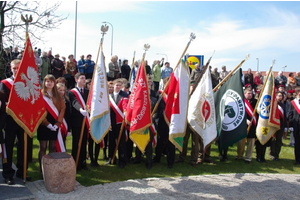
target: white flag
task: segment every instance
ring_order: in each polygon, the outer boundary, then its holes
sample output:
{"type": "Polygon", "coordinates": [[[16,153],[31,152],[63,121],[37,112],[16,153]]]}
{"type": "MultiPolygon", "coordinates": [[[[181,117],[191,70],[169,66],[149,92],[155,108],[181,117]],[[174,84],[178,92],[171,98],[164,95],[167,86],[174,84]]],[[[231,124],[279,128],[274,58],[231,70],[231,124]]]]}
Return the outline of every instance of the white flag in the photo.
{"type": "Polygon", "coordinates": [[[201,79],[201,80],[190,98],[189,102],[188,113],[188,122],[193,130],[200,135],[203,140],[204,150],[217,136],[215,109],[214,99],[213,95],[211,79],[211,75],[209,70],[206,70],[201,79]]]}

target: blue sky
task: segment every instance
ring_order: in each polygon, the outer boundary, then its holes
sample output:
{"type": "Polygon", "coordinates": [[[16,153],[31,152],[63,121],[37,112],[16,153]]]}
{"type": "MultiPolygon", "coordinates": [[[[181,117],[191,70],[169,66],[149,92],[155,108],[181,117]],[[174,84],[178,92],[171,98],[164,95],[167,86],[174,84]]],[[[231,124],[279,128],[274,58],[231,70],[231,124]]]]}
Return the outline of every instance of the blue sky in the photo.
{"type": "MultiPolygon", "coordinates": [[[[78,22],[76,60],[81,55],[92,54],[95,61],[101,36],[100,29],[103,21],[109,21],[113,26],[113,55],[117,55],[122,59],[127,58],[131,66],[134,51],[136,51],[136,60],[141,60],[143,52],[143,47],[146,43],[151,46],[145,57],[150,64],[155,60],[160,59],[166,55],[157,55],[157,53],[166,54],[170,63],[174,68],[187,43],[191,32],[196,33],[196,38],[191,44],[187,51],[188,55],[204,55],[205,64],[215,49],[214,57],[211,62],[212,67],[217,67],[220,71],[222,65],[226,65],[228,69],[233,69],[250,53],[250,59],[245,62],[242,67],[245,71],[249,68],[257,69],[257,57],[259,62],[259,71],[267,71],[273,59],[277,59],[273,69],[275,71],[283,70],[282,66],[287,66],[286,71],[300,71],[298,60],[300,56],[300,2],[274,2],[270,1],[262,2],[240,2],[234,1],[230,2],[222,1],[215,2],[205,1],[87,1],[78,1],[78,22]]],[[[53,54],[58,53],[62,56],[67,56],[74,53],[74,47],[75,1],[63,1],[57,13],[68,17],[57,30],[45,33],[46,42],[37,45],[43,50],[47,50],[52,46],[53,54]]],[[[112,31],[110,27],[104,39],[104,44],[103,48],[107,64],[111,56],[111,45],[112,31]]]]}

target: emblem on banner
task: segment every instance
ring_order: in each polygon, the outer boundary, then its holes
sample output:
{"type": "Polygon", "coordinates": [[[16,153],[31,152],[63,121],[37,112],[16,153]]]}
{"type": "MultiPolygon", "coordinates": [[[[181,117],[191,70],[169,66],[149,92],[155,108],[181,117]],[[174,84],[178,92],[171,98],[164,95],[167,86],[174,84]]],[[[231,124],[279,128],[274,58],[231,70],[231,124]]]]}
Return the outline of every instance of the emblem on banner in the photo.
{"type": "Polygon", "coordinates": [[[222,124],[222,129],[225,131],[229,131],[233,130],[241,124],[243,120],[245,115],[245,111],[244,104],[243,100],[239,94],[233,90],[230,89],[225,92],[220,102],[220,112],[222,124]]]}

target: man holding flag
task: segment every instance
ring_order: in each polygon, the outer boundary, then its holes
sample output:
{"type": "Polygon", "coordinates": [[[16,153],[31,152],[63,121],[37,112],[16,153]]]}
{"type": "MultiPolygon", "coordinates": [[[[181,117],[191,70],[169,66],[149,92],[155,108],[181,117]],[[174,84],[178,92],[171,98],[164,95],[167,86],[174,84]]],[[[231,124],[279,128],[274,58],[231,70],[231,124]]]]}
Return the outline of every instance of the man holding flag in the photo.
{"type": "Polygon", "coordinates": [[[24,140],[27,141],[27,134],[32,138],[39,125],[45,117],[47,113],[46,112],[45,106],[40,89],[38,74],[34,58],[33,51],[29,37],[26,34],[27,39],[22,61],[17,59],[12,61],[11,64],[12,77],[6,79],[1,82],[0,90],[4,93],[7,104],[6,111],[7,112],[5,128],[5,142],[7,158],[7,162],[3,164],[3,172],[2,174],[5,179],[5,183],[11,185],[15,183],[13,178],[15,171],[12,167],[13,148],[16,136],[18,140],[17,153],[17,168],[16,176],[19,178],[25,178],[30,181],[30,177],[24,177],[26,172],[27,164],[24,159],[24,153],[28,151],[24,147],[24,140]]]}
{"type": "MultiPolygon", "coordinates": [[[[189,101],[188,114],[187,118],[191,128],[194,132],[192,136],[194,147],[191,154],[191,164],[194,166],[197,162],[199,151],[202,152],[202,156],[204,154],[209,156],[210,155],[203,152],[209,151],[210,154],[210,145],[214,140],[217,136],[215,109],[210,71],[206,70],[198,85],[195,90],[191,96],[189,101]],[[202,151],[199,148],[199,144],[203,148],[202,151]],[[197,132],[198,136],[194,135],[197,132]]],[[[208,158],[203,158],[210,163],[213,162],[208,158]]]]}

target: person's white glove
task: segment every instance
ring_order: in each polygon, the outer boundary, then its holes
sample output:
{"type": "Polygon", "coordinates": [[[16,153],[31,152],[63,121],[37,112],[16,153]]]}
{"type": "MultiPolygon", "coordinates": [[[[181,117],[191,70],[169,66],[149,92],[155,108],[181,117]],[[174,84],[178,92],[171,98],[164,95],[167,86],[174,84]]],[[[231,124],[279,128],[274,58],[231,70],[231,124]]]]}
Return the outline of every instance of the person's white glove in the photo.
{"type": "MultiPolygon", "coordinates": [[[[46,125],[48,126],[46,127],[52,131],[56,131],[56,130],[52,124],[48,124],[50,125],[46,125]]],[[[56,127],[57,127],[57,126],[56,125],[56,127]]]]}
{"type": "Polygon", "coordinates": [[[82,115],[86,117],[88,114],[88,112],[87,111],[82,109],[81,107],[80,110],[79,110],[82,115]]]}
{"type": "Polygon", "coordinates": [[[290,127],[289,129],[292,133],[294,131],[293,127],[290,127]]]}
{"type": "Polygon", "coordinates": [[[287,128],[284,128],[284,132],[287,132],[287,128]]]}
{"type": "Polygon", "coordinates": [[[67,132],[67,137],[71,135],[71,132],[67,132]]]}
{"type": "Polygon", "coordinates": [[[54,124],[53,129],[55,132],[58,128],[58,126],[56,125],[55,126],[54,124]]]}

